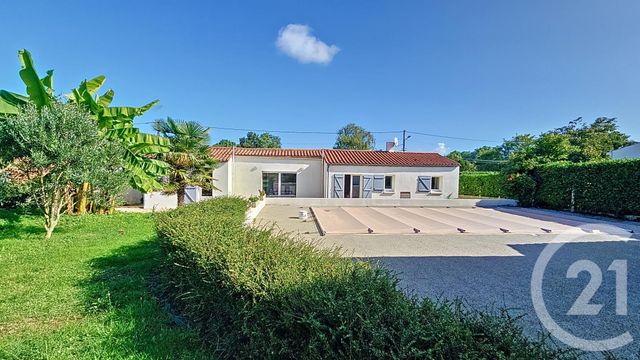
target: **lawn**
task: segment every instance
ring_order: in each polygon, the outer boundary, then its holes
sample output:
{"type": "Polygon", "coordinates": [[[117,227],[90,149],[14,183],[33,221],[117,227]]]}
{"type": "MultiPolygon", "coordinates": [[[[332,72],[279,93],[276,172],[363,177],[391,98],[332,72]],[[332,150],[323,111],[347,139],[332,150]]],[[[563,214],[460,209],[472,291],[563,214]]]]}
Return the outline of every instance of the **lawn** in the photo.
{"type": "Polygon", "coordinates": [[[160,255],[154,232],[152,214],[117,214],[109,216],[86,215],[64,217],[49,243],[42,240],[44,233],[39,216],[23,215],[13,211],[0,210],[0,359],[198,359],[207,357],[195,333],[170,314],[154,294],[154,278],[160,255]]]}

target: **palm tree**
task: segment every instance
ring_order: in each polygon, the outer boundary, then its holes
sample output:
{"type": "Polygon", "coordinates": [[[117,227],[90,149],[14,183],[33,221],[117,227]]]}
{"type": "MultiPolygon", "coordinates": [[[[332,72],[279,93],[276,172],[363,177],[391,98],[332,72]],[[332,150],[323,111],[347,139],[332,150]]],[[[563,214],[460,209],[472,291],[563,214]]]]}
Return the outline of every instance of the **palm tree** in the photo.
{"type": "Polygon", "coordinates": [[[171,140],[170,149],[167,153],[161,154],[161,159],[170,165],[165,188],[166,193],[177,193],[178,206],[184,205],[186,186],[198,186],[208,189],[213,187],[212,172],[217,162],[209,155],[209,129],[196,122],[175,120],[169,117],[165,120],[161,119],[154,121],[153,127],[159,134],[171,140]]]}

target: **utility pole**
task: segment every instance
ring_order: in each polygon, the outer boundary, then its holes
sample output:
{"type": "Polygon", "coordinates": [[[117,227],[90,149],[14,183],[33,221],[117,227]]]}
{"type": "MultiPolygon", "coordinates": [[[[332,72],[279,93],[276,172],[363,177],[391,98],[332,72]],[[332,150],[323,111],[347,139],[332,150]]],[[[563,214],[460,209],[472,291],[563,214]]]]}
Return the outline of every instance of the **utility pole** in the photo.
{"type": "Polygon", "coordinates": [[[405,152],[406,150],[406,130],[403,130],[402,143],[402,151],[405,152]]]}
{"type": "Polygon", "coordinates": [[[411,135],[408,135],[407,137],[406,132],[408,131],[404,130],[403,129],[402,142],[402,152],[405,152],[406,150],[406,139],[407,141],[410,137],[411,139],[411,135]]]}

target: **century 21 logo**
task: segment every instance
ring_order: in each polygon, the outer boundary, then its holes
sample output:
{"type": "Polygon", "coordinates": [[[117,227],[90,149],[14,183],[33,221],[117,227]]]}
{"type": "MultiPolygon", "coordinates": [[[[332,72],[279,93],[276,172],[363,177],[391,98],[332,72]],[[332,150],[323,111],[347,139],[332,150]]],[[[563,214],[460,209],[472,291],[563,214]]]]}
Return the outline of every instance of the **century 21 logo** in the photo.
{"type": "MultiPolygon", "coordinates": [[[[579,227],[581,231],[566,232],[559,235],[546,245],[535,263],[531,279],[531,295],[534,309],[543,326],[556,338],[568,345],[586,351],[605,351],[617,349],[632,342],[633,338],[629,331],[620,334],[606,339],[584,339],[569,332],[556,322],[547,309],[543,294],[543,280],[547,266],[560,248],[566,244],[583,242],[581,238],[594,233],[604,234],[601,240],[623,242],[629,241],[629,231],[610,225],[602,224],[585,224],[579,227]]],[[[583,259],[574,262],[567,268],[566,279],[577,279],[580,273],[587,272],[590,276],[588,283],[575,300],[565,315],[597,316],[605,305],[590,302],[603,283],[603,271],[594,261],[583,259]]],[[[628,270],[627,260],[618,259],[611,262],[606,271],[615,272],[615,310],[617,315],[626,316],[628,312],[628,282],[627,278],[628,270]]]]}
{"type": "MultiPolygon", "coordinates": [[[[592,304],[591,300],[602,284],[603,276],[601,269],[597,264],[592,261],[583,259],[575,262],[568,268],[566,278],[576,279],[580,273],[585,271],[590,274],[590,279],[588,283],[569,310],[566,315],[598,315],[603,307],[603,304],[592,304]]],[[[628,292],[627,285],[627,260],[622,260],[618,259],[613,261],[607,270],[616,272],[616,290],[615,294],[616,298],[616,315],[627,315],[628,311],[627,306],[627,296],[628,292]]]]}

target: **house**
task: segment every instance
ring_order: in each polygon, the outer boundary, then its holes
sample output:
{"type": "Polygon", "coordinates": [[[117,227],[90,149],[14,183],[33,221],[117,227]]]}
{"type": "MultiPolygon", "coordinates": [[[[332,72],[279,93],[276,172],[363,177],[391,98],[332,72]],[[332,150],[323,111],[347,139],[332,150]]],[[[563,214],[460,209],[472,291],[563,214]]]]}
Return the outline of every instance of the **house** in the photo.
{"type": "Polygon", "coordinates": [[[640,158],[640,143],[636,143],[611,151],[610,154],[611,158],[615,160],[628,159],[635,159],[640,158]]]}
{"type": "Polygon", "coordinates": [[[270,197],[334,198],[443,199],[454,199],[458,197],[459,164],[439,154],[430,152],[404,152],[360,150],[313,149],[237,148],[233,147],[211,147],[210,155],[220,162],[213,175],[216,180],[214,184],[218,189],[208,193],[203,193],[201,197],[213,196],[236,195],[246,196],[257,195],[261,189],[270,197]]]}

